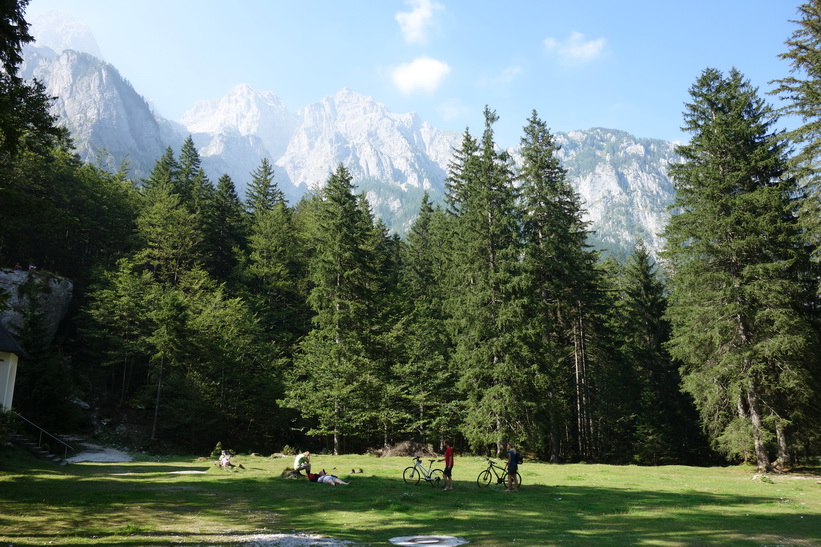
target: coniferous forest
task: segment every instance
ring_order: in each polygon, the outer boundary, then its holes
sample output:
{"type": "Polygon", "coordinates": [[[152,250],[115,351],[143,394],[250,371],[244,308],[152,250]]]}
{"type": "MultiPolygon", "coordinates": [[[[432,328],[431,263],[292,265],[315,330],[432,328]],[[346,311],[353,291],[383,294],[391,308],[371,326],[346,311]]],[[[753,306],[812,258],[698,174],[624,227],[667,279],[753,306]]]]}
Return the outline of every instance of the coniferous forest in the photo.
{"type": "Polygon", "coordinates": [[[447,439],[463,452],[497,455],[509,439],[543,461],[702,465],[747,460],[761,469],[790,466],[821,454],[820,176],[821,0],[802,5],[794,34],[785,42],[785,76],[772,91],[787,105],[779,113],[740,71],[703,70],[691,87],[682,125],[692,139],[677,150],[684,160],[670,169],[678,193],[663,252],[657,258],[639,241],[623,263],[589,246],[584,206],[563,169],[553,135],[535,110],[523,123],[518,164],[493,140],[497,113],[486,107],[480,131],[466,130],[450,164],[443,205],[424,198],[407,236],[394,236],[374,214],[344,165],[330,173],[321,190],[287,204],[267,159],[249,174],[244,197],[229,176],[208,180],[191,137],[179,150],[167,149],[147,179],[132,181],[127,164],[112,167],[102,151],[97,165],[82,164],[72,152],[70,136],[58,128],[41,85],[18,78],[21,46],[31,41],[24,15],[27,0],[16,0],[2,14],[0,121],[0,265],[37,264],[39,274],[68,277],[75,285],[71,309],[53,344],[42,343],[43,317],[32,310],[16,337],[27,352],[19,367],[15,405],[19,413],[54,430],[95,432],[147,450],[203,452],[221,443],[238,451],[274,452],[288,446],[335,453],[368,451],[408,440],[438,446],[447,439]],[[779,114],[796,114],[804,123],[788,133],[778,128],[779,114]]]}

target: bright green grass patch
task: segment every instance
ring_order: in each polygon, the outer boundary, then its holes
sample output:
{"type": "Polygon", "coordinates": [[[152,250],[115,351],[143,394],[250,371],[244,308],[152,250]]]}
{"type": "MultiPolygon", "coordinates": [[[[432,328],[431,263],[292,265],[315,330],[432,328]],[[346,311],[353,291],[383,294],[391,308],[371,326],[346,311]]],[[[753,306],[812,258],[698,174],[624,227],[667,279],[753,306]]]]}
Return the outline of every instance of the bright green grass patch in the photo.
{"type": "Polygon", "coordinates": [[[426,484],[405,485],[401,471],[413,462],[410,458],[380,458],[365,456],[312,456],[314,467],[353,481],[351,485],[334,487],[279,477],[291,460],[237,455],[233,461],[246,469],[233,472],[216,468],[213,462],[181,457],[129,463],[84,463],[58,467],[13,450],[0,454],[0,543],[19,545],[189,544],[226,545],[247,534],[307,532],[347,540],[359,545],[386,545],[391,537],[421,534],[442,534],[463,537],[473,545],[590,545],[818,545],[821,538],[821,479],[801,474],[771,475],[772,483],[754,480],[750,468],[717,468],[556,465],[527,462],[519,468],[524,481],[520,492],[506,493],[503,485],[494,484],[482,490],[475,480],[487,464],[482,458],[456,457],[453,492],[443,492],[426,484]]]}

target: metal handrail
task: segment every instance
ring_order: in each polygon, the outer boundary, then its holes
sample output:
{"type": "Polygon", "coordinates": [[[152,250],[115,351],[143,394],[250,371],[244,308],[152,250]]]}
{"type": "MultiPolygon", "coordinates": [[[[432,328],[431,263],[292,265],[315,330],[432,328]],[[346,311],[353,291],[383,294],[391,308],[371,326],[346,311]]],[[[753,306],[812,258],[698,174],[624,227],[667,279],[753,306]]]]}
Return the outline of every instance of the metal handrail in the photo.
{"type": "Polygon", "coordinates": [[[75,449],[65,442],[57,437],[46,431],[46,430],[14,411],[8,411],[10,412],[30,425],[39,431],[38,448],[42,447],[43,434],[63,445],[64,449],[64,454],[63,461],[67,460],[68,452],[69,450],[74,451],[75,449]]]}

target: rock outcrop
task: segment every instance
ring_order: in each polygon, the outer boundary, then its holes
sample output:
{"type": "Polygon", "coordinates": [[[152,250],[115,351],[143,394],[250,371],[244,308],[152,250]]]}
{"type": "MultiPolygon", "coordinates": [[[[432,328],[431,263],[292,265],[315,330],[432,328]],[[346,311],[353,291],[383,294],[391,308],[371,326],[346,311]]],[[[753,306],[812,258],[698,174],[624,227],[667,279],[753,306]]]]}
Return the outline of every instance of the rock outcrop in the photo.
{"type": "Polygon", "coordinates": [[[50,345],[63,319],[67,314],[73,291],[73,284],[70,280],[37,270],[19,269],[0,269],[0,304],[5,300],[5,306],[0,306],[0,321],[10,332],[17,334],[22,330],[25,316],[33,311],[41,316],[43,320],[44,337],[43,344],[50,345]]]}

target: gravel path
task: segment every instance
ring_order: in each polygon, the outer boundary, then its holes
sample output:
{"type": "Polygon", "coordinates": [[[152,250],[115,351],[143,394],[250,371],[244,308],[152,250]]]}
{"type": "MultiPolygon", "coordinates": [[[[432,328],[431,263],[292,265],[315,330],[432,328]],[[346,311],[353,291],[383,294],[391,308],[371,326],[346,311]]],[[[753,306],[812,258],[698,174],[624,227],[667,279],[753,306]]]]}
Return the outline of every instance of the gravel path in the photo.
{"type": "Polygon", "coordinates": [[[67,463],[92,462],[107,462],[111,463],[126,462],[132,461],[132,457],[128,453],[112,448],[108,448],[93,444],[84,443],[85,450],[77,454],[66,459],[67,463]]]}

